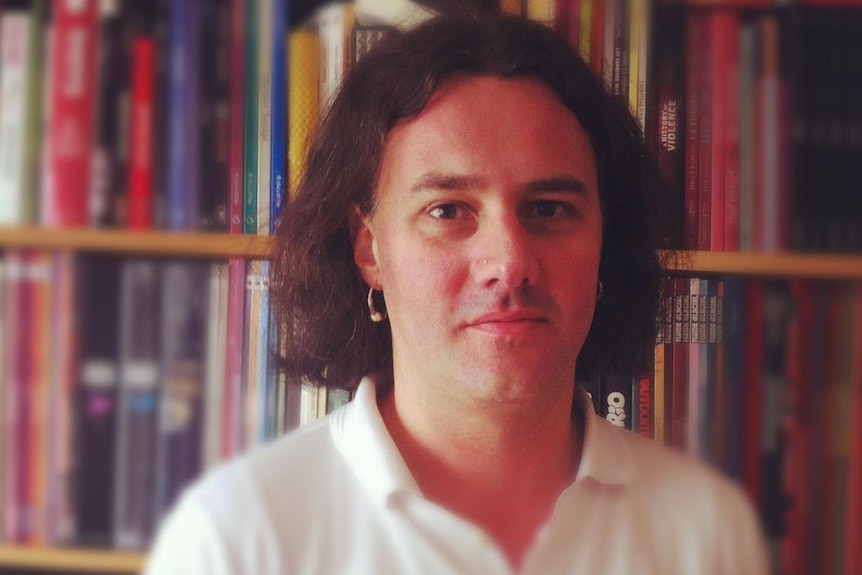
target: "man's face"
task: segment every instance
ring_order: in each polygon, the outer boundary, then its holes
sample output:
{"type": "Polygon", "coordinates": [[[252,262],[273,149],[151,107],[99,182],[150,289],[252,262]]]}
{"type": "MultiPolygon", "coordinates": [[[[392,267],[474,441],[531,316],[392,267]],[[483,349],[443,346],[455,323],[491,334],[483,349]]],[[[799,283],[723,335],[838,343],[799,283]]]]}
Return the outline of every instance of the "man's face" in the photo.
{"type": "Polygon", "coordinates": [[[446,393],[466,393],[477,399],[500,401],[522,399],[542,393],[549,384],[573,384],[575,361],[588,332],[594,312],[602,236],[602,221],[594,156],[588,136],[576,118],[545,85],[536,80],[463,77],[444,83],[418,117],[398,125],[387,138],[376,194],[376,208],[356,233],[355,258],[367,282],[382,290],[391,325],[396,390],[403,379],[442,387],[446,393]]]}

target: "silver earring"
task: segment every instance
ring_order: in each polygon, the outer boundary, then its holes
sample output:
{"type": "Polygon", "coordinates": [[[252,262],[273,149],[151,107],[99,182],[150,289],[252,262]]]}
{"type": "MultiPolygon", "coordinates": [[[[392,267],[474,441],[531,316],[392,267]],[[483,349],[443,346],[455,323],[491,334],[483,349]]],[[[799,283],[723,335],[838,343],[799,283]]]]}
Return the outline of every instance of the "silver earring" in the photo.
{"type": "Polygon", "coordinates": [[[603,293],[603,284],[601,280],[599,280],[597,284],[597,289],[596,300],[597,302],[601,300],[603,293]]]}
{"type": "Polygon", "coordinates": [[[370,287],[367,298],[367,303],[370,315],[370,319],[375,323],[380,323],[386,319],[388,314],[384,311],[380,311],[376,309],[373,297],[373,294],[375,290],[374,287],[370,287]]]}

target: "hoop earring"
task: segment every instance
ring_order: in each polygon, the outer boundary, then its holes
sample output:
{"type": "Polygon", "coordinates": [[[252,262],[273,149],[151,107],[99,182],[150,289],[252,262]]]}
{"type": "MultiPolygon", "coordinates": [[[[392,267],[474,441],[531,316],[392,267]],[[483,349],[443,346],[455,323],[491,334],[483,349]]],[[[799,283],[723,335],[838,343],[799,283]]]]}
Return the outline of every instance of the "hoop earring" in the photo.
{"type": "Polygon", "coordinates": [[[387,312],[377,310],[373,299],[374,287],[370,287],[367,298],[367,303],[370,315],[371,322],[378,323],[383,322],[388,316],[387,312]]]}
{"type": "Polygon", "coordinates": [[[597,302],[601,300],[603,293],[603,284],[601,280],[599,280],[597,284],[597,288],[596,299],[597,302]]]}

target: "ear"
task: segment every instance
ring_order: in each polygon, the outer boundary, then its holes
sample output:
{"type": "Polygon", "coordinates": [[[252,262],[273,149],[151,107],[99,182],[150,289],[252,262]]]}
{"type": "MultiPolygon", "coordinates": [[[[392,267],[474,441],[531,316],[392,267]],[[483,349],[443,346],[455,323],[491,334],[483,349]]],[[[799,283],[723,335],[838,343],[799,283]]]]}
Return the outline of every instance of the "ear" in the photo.
{"type": "Polygon", "coordinates": [[[371,287],[380,288],[379,278],[380,274],[377,253],[377,246],[372,223],[370,217],[363,216],[358,206],[354,205],[349,214],[350,230],[354,256],[354,261],[365,282],[371,287]]]}

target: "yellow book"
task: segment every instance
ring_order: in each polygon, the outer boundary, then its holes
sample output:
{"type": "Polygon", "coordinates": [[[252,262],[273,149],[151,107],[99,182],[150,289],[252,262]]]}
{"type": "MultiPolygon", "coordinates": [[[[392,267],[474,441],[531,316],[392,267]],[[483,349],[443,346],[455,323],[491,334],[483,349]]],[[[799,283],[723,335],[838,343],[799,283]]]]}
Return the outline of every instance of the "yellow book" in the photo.
{"type": "Polygon", "coordinates": [[[588,63],[591,61],[592,27],[592,22],[593,0],[580,0],[579,24],[578,35],[578,44],[579,52],[583,60],[588,63]]]}
{"type": "Polygon", "coordinates": [[[644,7],[643,0],[629,0],[629,9],[630,13],[629,28],[629,68],[628,101],[629,107],[633,115],[637,116],[638,112],[638,89],[640,69],[640,45],[641,23],[643,17],[644,7]]]}
{"type": "Polygon", "coordinates": [[[535,21],[550,27],[554,26],[555,0],[528,0],[526,6],[528,18],[535,21]]]}
{"type": "Polygon", "coordinates": [[[308,148],[316,131],[319,120],[319,38],[312,32],[300,29],[291,33],[289,37],[288,57],[289,67],[289,101],[288,176],[289,184],[288,193],[291,198],[295,195],[303,174],[308,148]]]}

